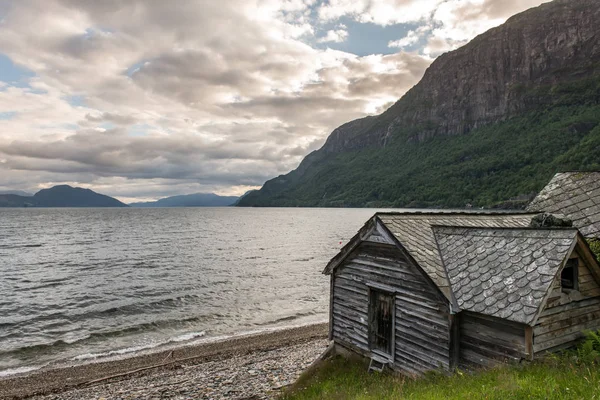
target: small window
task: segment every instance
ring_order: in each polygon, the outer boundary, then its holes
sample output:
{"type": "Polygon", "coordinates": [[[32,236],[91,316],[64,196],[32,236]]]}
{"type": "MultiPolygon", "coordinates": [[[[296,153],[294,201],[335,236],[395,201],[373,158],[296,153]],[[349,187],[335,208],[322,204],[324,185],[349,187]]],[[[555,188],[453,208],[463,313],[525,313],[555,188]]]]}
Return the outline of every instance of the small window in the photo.
{"type": "Polygon", "coordinates": [[[566,264],[561,273],[561,286],[563,290],[567,289],[568,290],[578,290],[578,258],[574,258],[568,260],[566,264]]]}
{"type": "Polygon", "coordinates": [[[374,289],[370,289],[370,295],[369,320],[370,346],[372,350],[376,350],[384,353],[390,355],[392,354],[392,344],[394,309],[393,295],[374,289]]]}

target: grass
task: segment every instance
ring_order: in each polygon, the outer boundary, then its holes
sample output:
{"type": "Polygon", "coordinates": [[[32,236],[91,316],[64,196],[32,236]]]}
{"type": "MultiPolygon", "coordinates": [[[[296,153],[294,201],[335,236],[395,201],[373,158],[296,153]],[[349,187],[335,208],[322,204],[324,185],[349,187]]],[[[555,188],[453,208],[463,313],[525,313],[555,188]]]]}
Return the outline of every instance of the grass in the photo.
{"type": "Polygon", "coordinates": [[[590,248],[595,255],[598,260],[600,260],[600,239],[598,238],[592,238],[587,240],[590,246],[590,248]]]}
{"type": "Polygon", "coordinates": [[[578,358],[577,353],[565,353],[560,355],[553,355],[541,361],[516,365],[502,365],[491,369],[470,373],[458,371],[449,377],[435,372],[418,379],[397,376],[390,374],[367,373],[367,367],[363,362],[347,360],[338,356],[324,361],[313,369],[305,373],[281,398],[287,400],[330,399],[384,400],[389,399],[502,399],[600,399],[600,369],[595,360],[578,358]]]}

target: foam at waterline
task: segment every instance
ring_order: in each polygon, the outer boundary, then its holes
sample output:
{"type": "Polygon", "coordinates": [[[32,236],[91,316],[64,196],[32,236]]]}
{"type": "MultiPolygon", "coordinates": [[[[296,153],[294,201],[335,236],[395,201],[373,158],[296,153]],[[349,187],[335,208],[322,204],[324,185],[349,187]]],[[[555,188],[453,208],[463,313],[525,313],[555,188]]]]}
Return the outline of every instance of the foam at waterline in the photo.
{"type": "Polygon", "coordinates": [[[141,353],[145,350],[150,350],[173,343],[185,342],[205,335],[205,331],[200,332],[194,332],[188,333],[166,340],[139,346],[135,346],[101,353],[89,353],[76,356],[70,359],[73,361],[80,361],[117,356],[121,356],[129,354],[141,353]]]}
{"type": "Polygon", "coordinates": [[[24,367],[19,367],[17,368],[4,370],[0,371],[0,378],[5,377],[7,377],[13,375],[23,374],[37,370],[38,370],[44,367],[45,366],[28,366],[24,367]]]}
{"type": "Polygon", "coordinates": [[[206,332],[193,332],[177,336],[168,340],[146,345],[138,346],[101,353],[92,353],[80,355],[72,358],[71,361],[86,361],[90,363],[134,357],[139,355],[157,353],[165,350],[189,347],[204,344],[214,343],[266,333],[281,331],[313,325],[329,321],[324,319],[321,320],[292,325],[263,327],[259,329],[245,331],[234,333],[208,337],[204,337],[206,332]],[[193,340],[199,337],[203,337],[201,339],[193,340]]]}
{"type": "Polygon", "coordinates": [[[29,366],[0,371],[0,376],[23,375],[30,372],[44,368],[58,368],[70,366],[76,366],[131,358],[142,355],[158,353],[162,351],[169,350],[225,341],[233,339],[240,339],[257,335],[305,327],[318,324],[327,323],[328,319],[317,319],[298,324],[260,327],[260,329],[248,330],[240,332],[197,339],[196,338],[205,336],[205,331],[199,332],[186,333],[175,337],[168,340],[146,345],[137,346],[100,353],[89,353],[76,356],[67,360],[57,361],[41,366],[29,366]]]}
{"type": "Polygon", "coordinates": [[[284,331],[286,330],[300,328],[324,323],[328,323],[328,319],[321,319],[319,320],[311,321],[299,324],[279,326],[271,326],[253,330],[244,331],[236,333],[215,336],[193,341],[185,344],[180,347],[194,346],[204,344],[220,342],[232,339],[235,339],[253,336],[267,333],[284,331]]]}

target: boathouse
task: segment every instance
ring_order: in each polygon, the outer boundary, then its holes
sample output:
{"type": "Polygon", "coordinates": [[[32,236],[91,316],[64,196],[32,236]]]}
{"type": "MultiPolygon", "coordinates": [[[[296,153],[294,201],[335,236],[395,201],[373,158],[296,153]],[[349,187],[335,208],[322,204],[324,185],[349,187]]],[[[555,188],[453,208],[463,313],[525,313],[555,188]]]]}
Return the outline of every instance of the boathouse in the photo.
{"type": "Polygon", "coordinates": [[[531,211],[545,211],[554,214],[560,214],[573,221],[574,226],[587,238],[600,237],[600,172],[566,172],[556,174],[529,205],[527,209],[531,211]]]}
{"type": "Polygon", "coordinates": [[[435,369],[450,370],[456,367],[467,368],[492,365],[504,361],[530,360],[544,353],[573,345],[586,329],[600,329],[600,266],[577,228],[529,228],[534,213],[438,212],[376,213],[326,266],[324,273],[330,275],[330,338],[338,351],[356,353],[371,359],[371,369],[379,370],[386,366],[401,373],[416,375],[435,369]]]}

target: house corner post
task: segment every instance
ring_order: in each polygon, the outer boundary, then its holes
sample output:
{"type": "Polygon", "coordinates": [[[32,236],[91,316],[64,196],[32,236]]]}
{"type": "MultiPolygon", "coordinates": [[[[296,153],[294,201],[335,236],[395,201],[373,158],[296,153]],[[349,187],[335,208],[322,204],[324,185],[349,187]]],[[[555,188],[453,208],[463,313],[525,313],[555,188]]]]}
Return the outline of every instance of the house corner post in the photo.
{"type": "Polygon", "coordinates": [[[329,334],[328,338],[330,341],[333,340],[333,310],[334,288],[334,278],[335,274],[332,270],[332,272],[330,276],[330,291],[329,312],[329,334]]]}
{"type": "Polygon", "coordinates": [[[459,366],[460,352],[460,314],[449,314],[450,322],[450,364],[449,366],[451,370],[456,368],[459,366]]]}
{"type": "Polygon", "coordinates": [[[533,340],[534,335],[533,331],[533,327],[529,326],[526,326],[525,331],[525,349],[527,357],[530,361],[534,359],[534,355],[533,340]]]}

